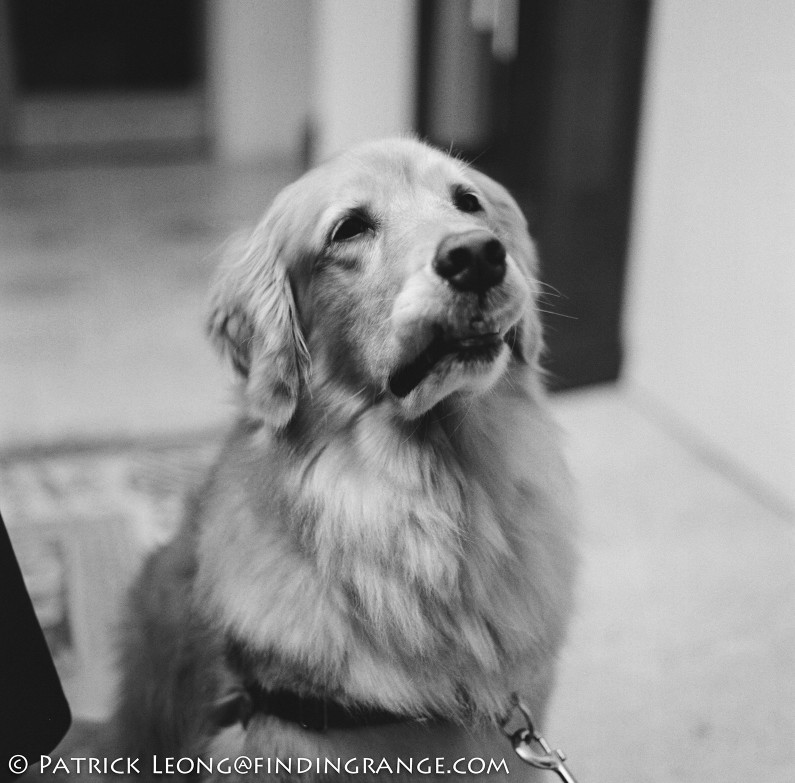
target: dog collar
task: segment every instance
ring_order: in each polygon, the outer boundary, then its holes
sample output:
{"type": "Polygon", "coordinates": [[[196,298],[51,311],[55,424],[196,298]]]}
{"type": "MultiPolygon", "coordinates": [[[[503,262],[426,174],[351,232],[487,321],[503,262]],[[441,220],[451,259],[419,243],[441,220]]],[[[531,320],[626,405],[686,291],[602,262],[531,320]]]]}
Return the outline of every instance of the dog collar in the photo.
{"type": "Polygon", "coordinates": [[[213,704],[211,714],[213,723],[221,729],[239,723],[246,727],[253,716],[257,714],[270,716],[295,724],[308,731],[321,732],[337,729],[354,729],[434,719],[398,713],[368,704],[356,703],[343,703],[325,696],[300,694],[286,689],[266,689],[258,682],[250,653],[240,642],[234,639],[227,639],[226,650],[226,664],[235,676],[237,683],[233,689],[213,704]]]}
{"type": "Polygon", "coordinates": [[[354,729],[410,722],[418,719],[413,717],[362,704],[345,704],[324,697],[308,696],[285,690],[268,690],[255,683],[251,683],[240,689],[232,692],[213,705],[213,716],[215,724],[221,728],[240,723],[245,729],[252,717],[258,714],[275,717],[281,720],[296,724],[305,730],[321,733],[331,730],[354,729]]]}

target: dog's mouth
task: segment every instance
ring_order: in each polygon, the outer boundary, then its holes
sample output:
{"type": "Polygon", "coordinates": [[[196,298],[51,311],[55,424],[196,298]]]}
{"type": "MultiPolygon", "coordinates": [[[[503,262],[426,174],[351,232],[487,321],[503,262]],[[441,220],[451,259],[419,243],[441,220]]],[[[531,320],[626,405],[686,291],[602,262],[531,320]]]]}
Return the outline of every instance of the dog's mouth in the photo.
{"type": "Polygon", "coordinates": [[[409,362],[401,366],[389,379],[389,389],[397,398],[405,398],[421,383],[442,360],[450,357],[462,364],[489,363],[498,357],[505,340],[499,333],[493,332],[453,336],[446,334],[441,327],[437,327],[433,338],[428,346],[418,355],[409,362]]]}

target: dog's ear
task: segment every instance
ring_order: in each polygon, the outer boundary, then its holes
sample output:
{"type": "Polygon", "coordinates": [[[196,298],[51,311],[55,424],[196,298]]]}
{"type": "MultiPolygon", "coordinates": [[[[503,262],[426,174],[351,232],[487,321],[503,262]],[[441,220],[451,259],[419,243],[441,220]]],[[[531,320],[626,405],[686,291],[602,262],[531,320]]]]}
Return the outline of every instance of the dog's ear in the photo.
{"type": "Polygon", "coordinates": [[[506,188],[486,175],[473,169],[469,169],[468,173],[487,200],[489,217],[492,221],[495,232],[504,243],[509,255],[516,261],[525,277],[531,292],[531,301],[522,320],[514,327],[510,342],[515,356],[521,361],[536,365],[543,345],[541,323],[536,304],[539,264],[535,244],[530,236],[526,219],[519,206],[506,188]]]}
{"type": "Polygon", "coordinates": [[[284,248],[275,218],[267,216],[264,221],[233,255],[231,262],[222,267],[213,289],[208,326],[209,336],[222,355],[228,355],[235,370],[241,380],[248,415],[253,419],[263,421],[277,429],[284,427],[294,416],[302,386],[306,382],[309,371],[309,354],[299,325],[295,303],[283,257],[284,248]]]}

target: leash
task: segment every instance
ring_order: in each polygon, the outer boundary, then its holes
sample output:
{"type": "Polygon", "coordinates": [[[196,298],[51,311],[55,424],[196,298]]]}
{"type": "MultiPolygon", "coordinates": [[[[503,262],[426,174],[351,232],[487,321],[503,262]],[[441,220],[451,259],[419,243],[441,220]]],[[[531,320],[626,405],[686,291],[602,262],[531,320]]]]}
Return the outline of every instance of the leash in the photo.
{"type": "Polygon", "coordinates": [[[514,751],[523,762],[535,768],[552,771],[565,783],[578,783],[573,775],[568,769],[565,763],[566,757],[562,750],[558,749],[553,750],[536,728],[529,709],[514,693],[512,710],[498,724],[506,737],[511,740],[514,751]],[[525,725],[512,732],[507,727],[514,710],[518,710],[523,717],[525,725]]]}

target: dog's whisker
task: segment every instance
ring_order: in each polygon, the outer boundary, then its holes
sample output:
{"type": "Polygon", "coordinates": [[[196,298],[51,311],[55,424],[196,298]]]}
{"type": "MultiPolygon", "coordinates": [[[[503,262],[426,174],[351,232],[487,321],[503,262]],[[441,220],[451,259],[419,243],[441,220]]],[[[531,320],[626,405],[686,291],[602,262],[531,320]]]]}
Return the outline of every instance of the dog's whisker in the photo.
{"type": "Polygon", "coordinates": [[[472,158],[467,161],[467,166],[474,166],[479,160],[492,151],[494,145],[487,145],[486,147],[472,158]]]}
{"type": "Polygon", "coordinates": [[[567,314],[540,308],[536,308],[537,312],[555,316],[568,319],[575,320],[579,320],[577,316],[574,316],[567,314]]]}
{"type": "Polygon", "coordinates": [[[569,298],[558,289],[552,285],[540,279],[537,279],[533,282],[538,286],[544,288],[549,289],[548,294],[567,299],[569,298]]]}
{"type": "Polygon", "coordinates": [[[560,299],[559,295],[549,292],[545,292],[537,292],[536,295],[537,300],[549,305],[550,306],[555,306],[559,303],[556,300],[560,299]]]}

